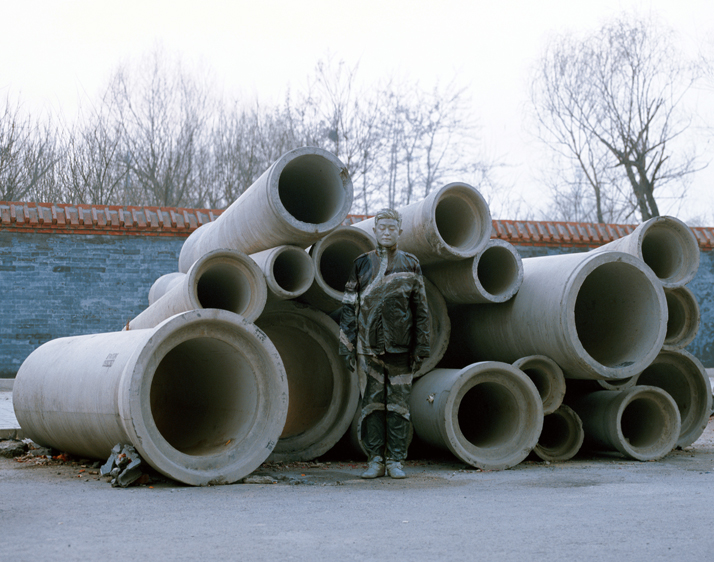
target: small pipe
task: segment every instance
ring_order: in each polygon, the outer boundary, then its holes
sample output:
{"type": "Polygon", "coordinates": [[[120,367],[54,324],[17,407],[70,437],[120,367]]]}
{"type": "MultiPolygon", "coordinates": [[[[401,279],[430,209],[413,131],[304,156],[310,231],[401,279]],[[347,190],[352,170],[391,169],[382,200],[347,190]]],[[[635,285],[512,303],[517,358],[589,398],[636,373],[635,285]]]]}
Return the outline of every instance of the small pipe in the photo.
{"type": "Polygon", "coordinates": [[[164,275],[158,278],[152,285],[149,291],[148,300],[148,304],[151,305],[177,284],[181,283],[186,274],[178,272],[172,272],[164,275]]]}
{"type": "Polygon", "coordinates": [[[692,342],[698,331],[700,323],[700,310],[695,296],[686,286],[672,288],[665,288],[665,294],[668,312],[667,329],[664,344],[664,349],[682,349],[692,342]]]}
{"type": "Polygon", "coordinates": [[[262,270],[265,276],[270,299],[277,300],[285,300],[297,298],[306,292],[313,282],[315,273],[314,265],[308,254],[302,249],[296,246],[288,245],[282,245],[250,256],[262,270]]]}
{"type": "Polygon", "coordinates": [[[584,433],[582,421],[575,411],[563,403],[553,412],[544,416],[543,427],[537,444],[533,450],[534,454],[542,460],[552,462],[561,462],[571,459],[579,452],[584,440],[584,433]]]}
{"type": "Polygon", "coordinates": [[[535,355],[522,358],[513,363],[513,366],[521,370],[529,377],[536,387],[542,400],[544,415],[551,414],[560,407],[566,390],[566,385],[565,378],[561,369],[552,359],[542,355],[535,355]]]}

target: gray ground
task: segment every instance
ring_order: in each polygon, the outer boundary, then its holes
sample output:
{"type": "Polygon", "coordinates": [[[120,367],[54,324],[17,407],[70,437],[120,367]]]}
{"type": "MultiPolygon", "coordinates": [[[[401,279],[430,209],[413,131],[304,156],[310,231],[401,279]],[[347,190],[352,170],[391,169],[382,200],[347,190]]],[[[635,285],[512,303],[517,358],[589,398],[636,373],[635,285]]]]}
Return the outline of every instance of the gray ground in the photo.
{"type": "Polygon", "coordinates": [[[361,480],[358,476],[365,464],[340,461],[262,466],[258,473],[272,483],[193,488],[166,481],[125,489],[113,488],[89,466],[71,463],[0,459],[0,527],[3,539],[1,560],[196,560],[203,559],[250,560],[696,560],[714,560],[714,421],[694,447],[674,452],[661,461],[643,463],[615,457],[580,456],[578,460],[548,465],[529,461],[504,472],[480,472],[451,459],[408,462],[409,480],[361,480]]]}

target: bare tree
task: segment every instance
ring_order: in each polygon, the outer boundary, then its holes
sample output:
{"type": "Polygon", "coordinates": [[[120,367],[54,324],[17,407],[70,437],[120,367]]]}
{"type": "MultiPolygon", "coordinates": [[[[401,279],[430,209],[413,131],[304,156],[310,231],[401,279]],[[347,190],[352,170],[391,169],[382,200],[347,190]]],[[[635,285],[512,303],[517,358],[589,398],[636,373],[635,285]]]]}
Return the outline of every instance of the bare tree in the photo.
{"type": "Polygon", "coordinates": [[[650,20],[622,16],[602,26],[596,33],[581,40],[569,35],[553,40],[538,63],[532,85],[531,97],[540,138],[582,172],[570,183],[569,196],[578,196],[584,182],[592,189],[595,213],[599,223],[606,220],[608,200],[616,215],[624,216],[636,208],[643,220],[660,215],[654,190],[674,181],[682,184],[685,177],[697,170],[695,153],[689,152],[675,153],[672,144],[690,125],[683,113],[682,99],[693,82],[692,68],[685,64],[674,48],[671,33],[650,20]]]}

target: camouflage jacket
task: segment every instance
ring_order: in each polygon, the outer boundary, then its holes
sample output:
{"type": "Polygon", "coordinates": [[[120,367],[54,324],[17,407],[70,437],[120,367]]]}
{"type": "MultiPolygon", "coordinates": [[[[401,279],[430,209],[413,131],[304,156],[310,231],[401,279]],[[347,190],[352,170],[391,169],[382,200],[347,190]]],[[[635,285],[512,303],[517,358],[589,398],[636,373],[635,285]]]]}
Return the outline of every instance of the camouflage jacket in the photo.
{"type": "Polygon", "coordinates": [[[428,357],[430,352],[429,339],[430,323],[424,284],[418,259],[411,254],[397,250],[389,267],[386,251],[376,250],[362,255],[355,259],[352,271],[344,291],[340,331],[340,355],[364,354],[369,355],[380,355],[384,353],[408,353],[412,356],[428,357]]]}

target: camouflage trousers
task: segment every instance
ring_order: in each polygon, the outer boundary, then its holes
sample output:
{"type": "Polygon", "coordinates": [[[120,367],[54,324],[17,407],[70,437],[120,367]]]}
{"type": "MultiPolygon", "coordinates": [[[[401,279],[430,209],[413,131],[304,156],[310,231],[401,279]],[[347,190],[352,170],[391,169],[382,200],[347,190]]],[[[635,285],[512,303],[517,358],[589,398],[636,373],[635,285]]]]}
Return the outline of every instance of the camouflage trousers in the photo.
{"type": "Polygon", "coordinates": [[[400,461],[405,460],[409,442],[411,427],[409,411],[409,397],[411,392],[413,375],[409,363],[409,353],[376,355],[359,355],[358,367],[366,376],[366,387],[362,398],[359,431],[360,440],[370,460],[377,457],[400,461]]]}

